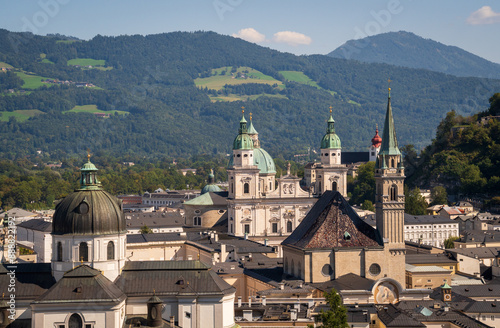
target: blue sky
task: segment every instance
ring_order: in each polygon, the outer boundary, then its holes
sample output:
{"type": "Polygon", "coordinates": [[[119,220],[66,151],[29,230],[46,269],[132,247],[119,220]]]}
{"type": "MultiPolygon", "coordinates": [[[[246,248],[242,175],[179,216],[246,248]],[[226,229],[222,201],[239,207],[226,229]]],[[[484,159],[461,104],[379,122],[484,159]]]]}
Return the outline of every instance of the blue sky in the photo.
{"type": "Polygon", "coordinates": [[[500,63],[500,44],[498,40],[500,29],[500,1],[442,0],[438,1],[422,0],[363,0],[355,1],[241,0],[149,0],[145,1],[117,0],[2,0],[2,10],[0,14],[0,27],[13,31],[31,31],[37,34],[58,33],[89,39],[97,35],[151,34],[176,31],[214,31],[221,34],[238,36],[267,47],[296,54],[326,54],[349,40],[385,32],[403,30],[450,45],[457,46],[492,61],[500,63]]]}

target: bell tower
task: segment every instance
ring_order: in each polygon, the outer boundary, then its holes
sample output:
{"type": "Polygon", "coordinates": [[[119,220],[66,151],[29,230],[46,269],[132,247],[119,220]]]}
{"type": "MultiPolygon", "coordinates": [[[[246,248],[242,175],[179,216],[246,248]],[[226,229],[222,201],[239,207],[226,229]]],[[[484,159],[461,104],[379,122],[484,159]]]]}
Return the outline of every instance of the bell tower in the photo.
{"type": "Polygon", "coordinates": [[[376,191],[375,208],[376,206],[376,226],[384,242],[391,250],[404,251],[405,246],[404,237],[404,211],[405,207],[404,184],[405,175],[402,160],[402,156],[399,150],[395,130],[391,104],[390,87],[389,90],[388,101],[382,140],[382,144],[376,162],[375,169],[376,191]]]}

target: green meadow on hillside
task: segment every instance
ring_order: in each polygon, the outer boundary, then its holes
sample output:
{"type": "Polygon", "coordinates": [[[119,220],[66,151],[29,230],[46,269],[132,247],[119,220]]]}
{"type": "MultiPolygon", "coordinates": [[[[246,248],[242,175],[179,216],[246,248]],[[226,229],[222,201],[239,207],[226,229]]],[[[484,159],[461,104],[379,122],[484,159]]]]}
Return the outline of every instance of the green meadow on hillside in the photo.
{"type": "Polygon", "coordinates": [[[232,74],[231,71],[232,67],[220,67],[222,68],[212,69],[213,76],[202,78],[198,78],[194,80],[196,86],[201,87],[207,87],[208,89],[221,90],[226,84],[233,85],[252,83],[259,83],[272,85],[277,84],[279,88],[283,89],[285,87],[282,82],[277,80],[270,76],[266,75],[259,71],[248,67],[239,67],[236,72],[232,74]],[[236,77],[236,75],[241,75],[246,77],[236,77]],[[225,71],[224,75],[220,74],[225,71]]]}
{"type": "Polygon", "coordinates": [[[68,111],[64,111],[63,113],[102,113],[112,115],[116,112],[121,115],[124,115],[129,113],[125,111],[115,110],[108,110],[110,111],[103,110],[99,110],[96,105],[83,105],[81,106],[76,106],[72,109],[68,111]]]}
{"type": "Polygon", "coordinates": [[[17,121],[21,122],[25,121],[31,117],[33,117],[37,115],[45,114],[45,113],[39,110],[35,109],[32,109],[28,110],[18,110],[11,112],[0,112],[0,121],[9,121],[10,117],[15,117],[17,121]]]}

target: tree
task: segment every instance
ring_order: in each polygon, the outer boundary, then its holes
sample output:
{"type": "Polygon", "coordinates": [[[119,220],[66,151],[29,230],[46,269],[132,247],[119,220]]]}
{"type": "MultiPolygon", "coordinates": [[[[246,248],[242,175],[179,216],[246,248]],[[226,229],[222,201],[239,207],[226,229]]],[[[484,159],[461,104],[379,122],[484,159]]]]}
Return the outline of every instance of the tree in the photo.
{"type": "Polygon", "coordinates": [[[358,169],[358,175],[355,181],[355,184],[350,201],[351,204],[362,204],[366,200],[373,202],[375,199],[375,187],[374,168],[375,162],[367,162],[367,163],[360,165],[358,169]]]}
{"type": "Polygon", "coordinates": [[[489,111],[490,115],[495,116],[496,116],[500,115],[500,93],[495,93],[489,100],[490,106],[489,111]]]}
{"type": "Polygon", "coordinates": [[[375,210],[373,203],[369,200],[365,200],[362,205],[362,209],[365,210],[371,211],[374,212],[375,210]]]}
{"type": "Polygon", "coordinates": [[[330,310],[326,311],[322,310],[316,318],[316,322],[320,322],[323,324],[318,327],[329,328],[348,328],[349,326],[347,322],[347,309],[343,306],[341,297],[333,287],[330,293],[325,292],[324,295],[325,299],[330,306],[330,310]]]}
{"type": "Polygon", "coordinates": [[[416,215],[425,215],[427,204],[424,197],[422,196],[418,187],[413,188],[415,189],[410,190],[406,184],[405,186],[405,213],[416,215]]]}
{"type": "Polygon", "coordinates": [[[446,188],[442,186],[437,186],[431,189],[431,197],[432,201],[431,205],[438,205],[447,204],[447,195],[446,188]]]}
{"type": "Polygon", "coordinates": [[[454,241],[455,241],[461,238],[459,237],[454,236],[450,237],[444,241],[444,247],[447,249],[453,249],[454,247],[454,241]]]}
{"type": "Polygon", "coordinates": [[[146,225],[145,225],[138,231],[142,234],[146,234],[153,233],[153,231],[146,225]]]}

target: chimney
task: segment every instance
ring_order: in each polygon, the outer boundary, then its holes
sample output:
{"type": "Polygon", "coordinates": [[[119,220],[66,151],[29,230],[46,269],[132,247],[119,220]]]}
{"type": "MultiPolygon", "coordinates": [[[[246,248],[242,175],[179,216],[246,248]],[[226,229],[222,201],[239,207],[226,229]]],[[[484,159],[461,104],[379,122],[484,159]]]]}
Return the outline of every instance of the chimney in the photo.
{"type": "Polygon", "coordinates": [[[244,236],[244,240],[247,240],[248,238],[248,233],[245,233],[244,236]]]}
{"type": "Polygon", "coordinates": [[[266,237],[264,240],[264,246],[268,246],[268,240],[266,237]]]}
{"type": "Polygon", "coordinates": [[[243,310],[243,318],[248,321],[251,322],[252,322],[253,317],[252,314],[252,310],[243,310]]]}
{"type": "Polygon", "coordinates": [[[279,288],[280,290],[284,290],[284,283],[282,282],[279,283],[279,288]]]}
{"type": "Polygon", "coordinates": [[[175,318],[174,316],[170,316],[170,326],[171,328],[175,328],[175,318]]]}
{"type": "Polygon", "coordinates": [[[221,249],[220,256],[220,262],[225,262],[227,257],[226,244],[220,244],[221,249]]]}
{"type": "Polygon", "coordinates": [[[265,306],[266,306],[267,302],[266,296],[262,296],[261,301],[262,301],[262,305],[265,306]]]}
{"type": "Polygon", "coordinates": [[[303,281],[300,281],[298,284],[298,288],[302,288],[303,286],[303,281]]]}
{"type": "Polygon", "coordinates": [[[242,297],[240,296],[238,296],[238,307],[241,307],[242,305],[242,297]]]}
{"type": "Polygon", "coordinates": [[[251,307],[252,300],[251,296],[248,296],[248,306],[251,307]]]}
{"type": "Polygon", "coordinates": [[[297,319],[297,312],[298,310],[294,308],[295,309],[290,309],[290,320],[292,321],[296,321],[297,319]]]}
{"type": "Polygon", "coordinates": [[[216,233],[215,232],[214,237],[215,242],[218,242],[219,238],[218,240],[218,234],[216,233]]]}

